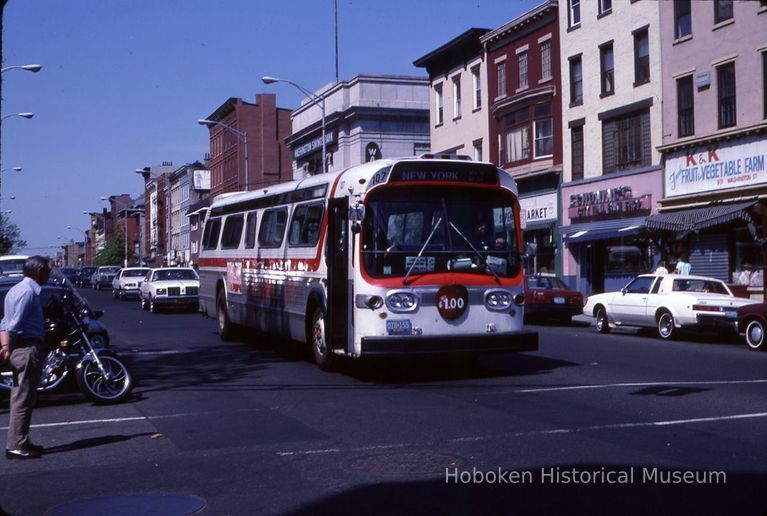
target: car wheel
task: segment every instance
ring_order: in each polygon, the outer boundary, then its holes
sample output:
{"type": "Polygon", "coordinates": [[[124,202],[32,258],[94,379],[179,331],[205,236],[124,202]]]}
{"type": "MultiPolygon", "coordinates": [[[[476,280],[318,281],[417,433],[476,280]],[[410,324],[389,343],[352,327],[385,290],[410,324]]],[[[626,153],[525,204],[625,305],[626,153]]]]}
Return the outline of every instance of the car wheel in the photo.
{"type": "Polygon", "coordinates": [[[217,318],[219,333],[219,335],[222,341],[231,341],[233,337],[233,326],[228,316],[225,290],[221,289],[219,292],[217,299],[217,318]]]}
{"type": "Polygon", "coordinates": [[[609,333],[610,329],[608,316],[605,308],[601,306],[597,309],[596,322],[596,328],[598,332],[604,334],[609,333]]]}
{"type": "Polygon", "coordinates": [[[117,290],[113,289],[112,293],[113,297],[113,299],[118,299],[118,294],[117,290]]]}
{"type": "Polygon", "coordinates": [[[324,310],[320,307],[315,308],[310,329],[309,342],[311,343],[314,357],[318,367],[324,371],[330,371],[333,369],[335,356],[332,351],[327,340],[324,310]]]}
{"type": "Polygon", "coordinates": [[[124,301],[126,298],[125,294],[123,290],[120,290],[118,293],[118,299],[122,301],[124,301]]]}
{"type": "Polygon", "coordinates": [[[148,304],[145,298],[144,298],[142,294],[140,297],[140,301],[141,309],[145,311],[148,310],[148,304]]]}
{"type": "Polygon", "coordinates": [[[149,302],[149,311],[154,314],[159,313],[159,305],[155,302],[155,298],[154,297],[150,297],[149,302]]]}
{"type": "Polygon", "coordinates": [[[661,338],[665,340],[669,340],[673,339],[676,335],[674,319],[673,315],[669,311],[665,311],[660,314],[657,320],[657,328],[658,334],[661,338]]]}
{"type": "Polygon", "coordinates": [[[761,321],[756,319],[748,322],[746,329],[746,341],[749,348],[754,351],[763,351],[767,348],[765,334],[765,324],[761,321]]]}

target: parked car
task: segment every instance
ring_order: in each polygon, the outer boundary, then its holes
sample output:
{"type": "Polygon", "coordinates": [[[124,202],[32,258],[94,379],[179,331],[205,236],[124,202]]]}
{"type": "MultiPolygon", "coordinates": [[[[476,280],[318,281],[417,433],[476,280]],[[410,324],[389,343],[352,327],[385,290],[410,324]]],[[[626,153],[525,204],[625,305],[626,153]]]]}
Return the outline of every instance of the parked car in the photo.
{"type": "Polygon", "coordinates": [[[29,256],[23,255],[6,255],[4,256],[0,256],[0,276],[13,277],[23,277],[23,266],[29,256]]]}
{"type": "MultiPolygon", "coordinates": [[[[78,309],[91,316],[88,328],[88,335],[95,347],[108,347],[110,339],[107,329],[93,316],[93,312],[87,302],[59,270],[54,268],[48,281],[41,289],[41,304],[45,308],[53,297],[59,298],[60,302],[64,296],[70,296],[78,309]]],[[[9,290],[23,279],[23,275],[13,277],[0,277],[0,319],[4,313],[4,301],[9,290]]]]}
{"type": "Polygon", "coordinates": [[[195,270],[191,268],[159,268],[150,270],[140,285],[140,297],[142,309],[157,313],[161,307],[183,307],[196,310],[199,305],[199,278],[195,270]]]}
{"type": "Polygon", "coordinates": [[[88,267],[81,267],[78,272],[77,279],[75,283],[76,287],[82,287],[91,286],[91,281],[92,275],[97,271],[97,267],[86,266],[88,267]]]}
{"type": "Polygon", "coordinates": [[[74,268],[66,267],[62,267],[58,270],[73,284],[74,284],[78,275],[78,270],[74,268]]]}
{"type": "Polygon", "coordinates": [[[528,275],[525,281],[525,303],[524,310],[525,318],[541,318],[554,319],[570,324],[574,315],[579,315],[583,313],[583,297],[580,292],[569,289],[562,279],[553,274],[540,274],[528,275]]]}
{"type": "Polygon", "coordinates": [[[638,276],[619,291],[589,296],[584,309],[584,314],[595,317],[598,332],[606,333],[615,327],[655,327],[661,339],[673,339],[683,329],[712,329],[735,333],[737,326],[737,309],[754,301],[734,297],[725,283],[717,279],[699,276],[646,274],[638,276]]]}
{"type": "Polygon", "coordinates": [[[741,333],[745,333],[746,343],[751,350],[758,351],[763,351],[767,350],[767,339],[764,334],[767,328],[767,303],[753,303],[739,308],[737,312],[738,320],[738,327],[741,333]]]}
{"type": "Polygon", "coordinates": [[[117,266],[101,266],[96,270],[91,278],[92,287],[96,290],[100,290],[105,287],[112,287],[112,282],[116,275],[120,272],[121,268],[117,266]]]}
{"type": "Polygon", "coordinates": [[[139,285],[145,276],[149,273],[150,269],[145,267],[130,267],[122,269],[114,278],[112,282],[113,298],[123,300],[128,296],[139,294],[139,285]]]}

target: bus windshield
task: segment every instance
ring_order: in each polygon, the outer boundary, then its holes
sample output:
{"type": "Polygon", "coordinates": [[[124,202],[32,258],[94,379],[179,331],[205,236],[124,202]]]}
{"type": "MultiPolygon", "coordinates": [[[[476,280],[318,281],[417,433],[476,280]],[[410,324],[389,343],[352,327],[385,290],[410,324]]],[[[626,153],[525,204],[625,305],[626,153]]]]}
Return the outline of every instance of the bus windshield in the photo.
{"type": "Polygon", "coordinates": [[[368,197],[362,237],[363,244],[362,251],[365,270],[371,277],[393,277],[431,273],[464,272],[503,277],[514,277],[519,271],[519,256],[512,195],[502,191],[465,187],[441,188],[419,186],[403,188],[385,188],[368,197]]]}

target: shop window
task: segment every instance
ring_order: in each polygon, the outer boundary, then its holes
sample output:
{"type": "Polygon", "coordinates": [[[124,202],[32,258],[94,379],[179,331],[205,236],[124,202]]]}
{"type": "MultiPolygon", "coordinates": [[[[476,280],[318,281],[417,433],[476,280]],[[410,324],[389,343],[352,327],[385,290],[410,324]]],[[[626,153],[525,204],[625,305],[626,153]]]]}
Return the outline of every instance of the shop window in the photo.
{"type": "Polygon", "coordinates": [[[694,128],[694,98],[693,75],[688,76],[677,79],[677,99],[678,121],[678,134],[679,138],[693,135],[695,131],[694,128]]]}
{"type": "Polygon", "coordinates": [[[572,175],[572,181],[583,179],[584,175],[584,165],[583,126],[579,126],[571,128],[572,175]]]}
{"type": "Polygon", "coordinates": [[[733,0],[714,0],[714,20],[716,24],[732,19],[734,15],[733,12],[733,0]]]}
{"type": "Polygon", "coordinates": [[[735,62],[729,62],[717,67],[718,109],[718,121],[720,129],[736,125],[736,97],[735,74],[735,62]]]}
{"type": "Polygon", "coordinates": [[[731,267],[732,273],[731,282],[734,284],[752,287],[764,287],[764,272],[765,264],[763,258],[762,247],[759,243],[754,242],[753,238],[747,230],[743,229],[737,229],[732,232],[734,240],[734,250],[731,267]]]}
{"type": "Polygon", "coordinates": [[[675,40],[692,34],[691,17],[691,0],[674,0],[675,35],[675,40]]]}
{"type": "MultiPolygon", "coordinates": [[[[619,245],[608,245],[605,247],[606,265],[606,274],[620,275],[624,274],[628,275],[651,272],[651,259],[647,252],[642,249],[639,245],[629,245],[632,239],[626,239],[619,245]]],[[[651,285],[647,285],[647,293],[651,285]]]]}
{"type": "Polygon", "coordinates": [[[581,56],[570,58],[569,68],[570,74],[570,105],[580,105],[583,101],[582,65],[581,56]]]}

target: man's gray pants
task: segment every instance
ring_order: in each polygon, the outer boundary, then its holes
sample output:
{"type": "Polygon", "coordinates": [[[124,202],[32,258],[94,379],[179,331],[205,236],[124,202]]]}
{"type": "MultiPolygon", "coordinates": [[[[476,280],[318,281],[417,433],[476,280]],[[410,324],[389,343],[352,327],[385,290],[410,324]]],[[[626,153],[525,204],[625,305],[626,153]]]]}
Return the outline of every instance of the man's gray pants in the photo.
{"type": "Polygon", "coordinates": [[[29,434],[32,412],[37,396],[36,390],[40,383],[43,361],[45,357],[45,346],[42,341],[30,339],[15,342],[12,346],[10,361],[14,375],[14,385],[11,393],[9,426],[6,446],[6,450],[16,450],[25,449],[30,442],[29,434]]]}

